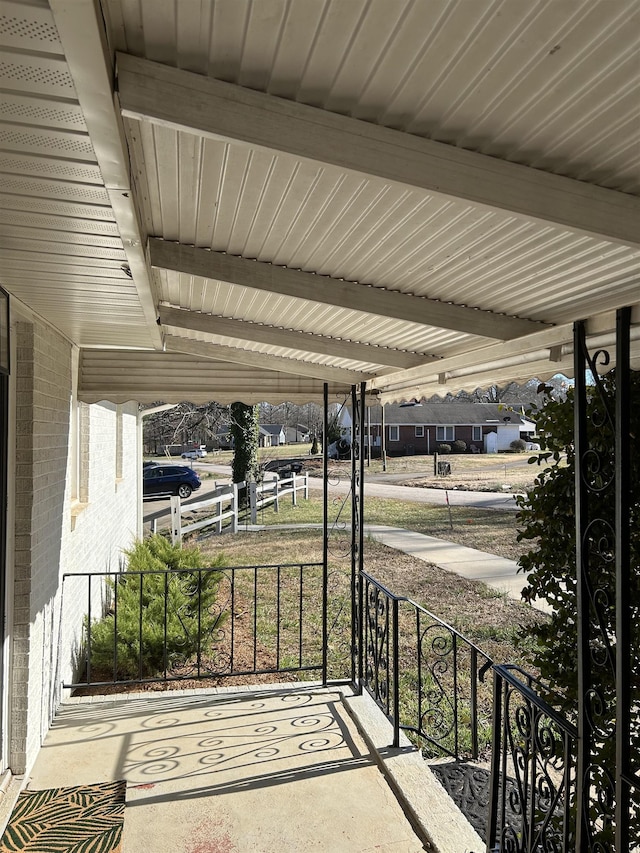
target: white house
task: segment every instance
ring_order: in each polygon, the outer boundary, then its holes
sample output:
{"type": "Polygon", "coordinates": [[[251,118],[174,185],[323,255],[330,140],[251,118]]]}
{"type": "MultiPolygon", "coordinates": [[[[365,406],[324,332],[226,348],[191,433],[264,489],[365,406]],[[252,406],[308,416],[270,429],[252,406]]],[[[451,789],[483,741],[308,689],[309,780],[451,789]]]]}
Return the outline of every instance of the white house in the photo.
{"type": "Polygon", "coordinates": [[[272,424],[264,424],[260,425],[261,434],[270,436],[270,444],[265,446],[278,446],[286,444],[286,434],[284,426],[272,424]]]}

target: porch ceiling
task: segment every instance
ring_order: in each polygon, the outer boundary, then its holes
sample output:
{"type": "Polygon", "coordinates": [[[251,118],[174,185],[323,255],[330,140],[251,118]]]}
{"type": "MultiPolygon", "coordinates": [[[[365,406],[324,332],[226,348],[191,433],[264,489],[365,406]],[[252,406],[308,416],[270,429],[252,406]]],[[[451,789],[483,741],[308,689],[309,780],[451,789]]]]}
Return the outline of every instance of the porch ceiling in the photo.
{"type": "Polygon", "coordinates": [[[275,0],[189,3],[176,0],[103,0],[101,11],[89,0],[51,0],[51,4],[2,3],[0,87],[0,284],[83,348],[80,394],[85,400],[309,399],[328,381],[334,393],[363,380],[386,401],[572,370],[571,323],[586,318],[593,342],[609,344],[617,307],[633,304],[633,358],[640,359],[640,5],[634,0],[573,3],[482,2],[475,5],[415,0],[275,0]]]}

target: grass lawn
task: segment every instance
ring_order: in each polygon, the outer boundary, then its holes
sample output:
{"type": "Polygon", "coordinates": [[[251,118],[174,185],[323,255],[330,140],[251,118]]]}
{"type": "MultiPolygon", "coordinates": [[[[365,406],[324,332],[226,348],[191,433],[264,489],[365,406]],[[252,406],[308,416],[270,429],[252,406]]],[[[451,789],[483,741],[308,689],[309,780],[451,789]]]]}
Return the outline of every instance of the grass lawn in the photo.
{"type": "MultiPolygon", "coordinates": [[[[511,559],[516,559],[530,548],[530,543],[518,543],[515,513],[467,507],[450,507],[434,505],[372,497],[368,497],[364,503],[365,523],[402,527],[421,533],[451,541],[511,559]]],[[[322,497],[311,491],[309,500],[298,499],[298,504],[294,507],[289,496],[282,499],[278,513],[270,506],[259,512],[258,523],[269,525],[322,523],[322,497]]],[[[339,502],[331,501],[329,512],[330,519],[335,519],[339,510],[339,502]]],[[[347,504],[341,512],[341,521],[350,522],[350,509],[347,504]]]]}

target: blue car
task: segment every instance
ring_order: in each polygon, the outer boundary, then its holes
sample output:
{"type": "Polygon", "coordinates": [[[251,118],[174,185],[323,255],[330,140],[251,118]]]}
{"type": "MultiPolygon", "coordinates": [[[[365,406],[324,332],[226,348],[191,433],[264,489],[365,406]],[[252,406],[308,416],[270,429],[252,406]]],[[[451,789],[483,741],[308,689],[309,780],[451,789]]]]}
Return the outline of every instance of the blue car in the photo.
{"type": "Polygon", "coordinates": [[[158,464],[145,467],[143,471],[143,497],[177,495],[183,498],[188,498],[192,492],[200,488],[201,481],[197,473],[188,467],[173,465],[162,465],[158,464]]]}

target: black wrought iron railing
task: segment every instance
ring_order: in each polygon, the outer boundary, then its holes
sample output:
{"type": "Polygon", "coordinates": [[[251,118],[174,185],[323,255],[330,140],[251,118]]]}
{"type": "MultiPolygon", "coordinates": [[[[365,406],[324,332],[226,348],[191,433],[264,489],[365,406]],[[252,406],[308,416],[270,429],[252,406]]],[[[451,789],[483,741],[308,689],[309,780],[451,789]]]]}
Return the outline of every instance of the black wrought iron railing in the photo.
{"type": "Polygon", "coordinates": [[[394,726],[394,746],[398,746],[401,729],[416,736],[427,755],[478,758],[480,752],[490,744],[491,701],[490,689],[483,679],[493,664],[488,656],[454,628],[410,599],[395,594],[365,572],[360,572],[362,617],[360,646],[362,650],[361,683],[394,726]],[[486,695],[481,702],[480,685],[486,695]]]}
{"type": "Polygon", "coordinates": [[[77,649],[75,674],[63,684],[69,688],[231,677],[283,673],[315,673],[326,681],[322,655],[326,644],[326,616],[323,610],[323,563],[306,563],[163,571],[87,573],[73,573],[63,576],[62,630],[73,634],[72,645],[77,649]]]}
{"type": "Polygon", "coordinates": [[[535,679],[517,666],[497,664],[494,668],[494,711],[491,782],[487,850],[526,853],[575,850],[577,728],[539,694],[546,693],[535,679]]]}

